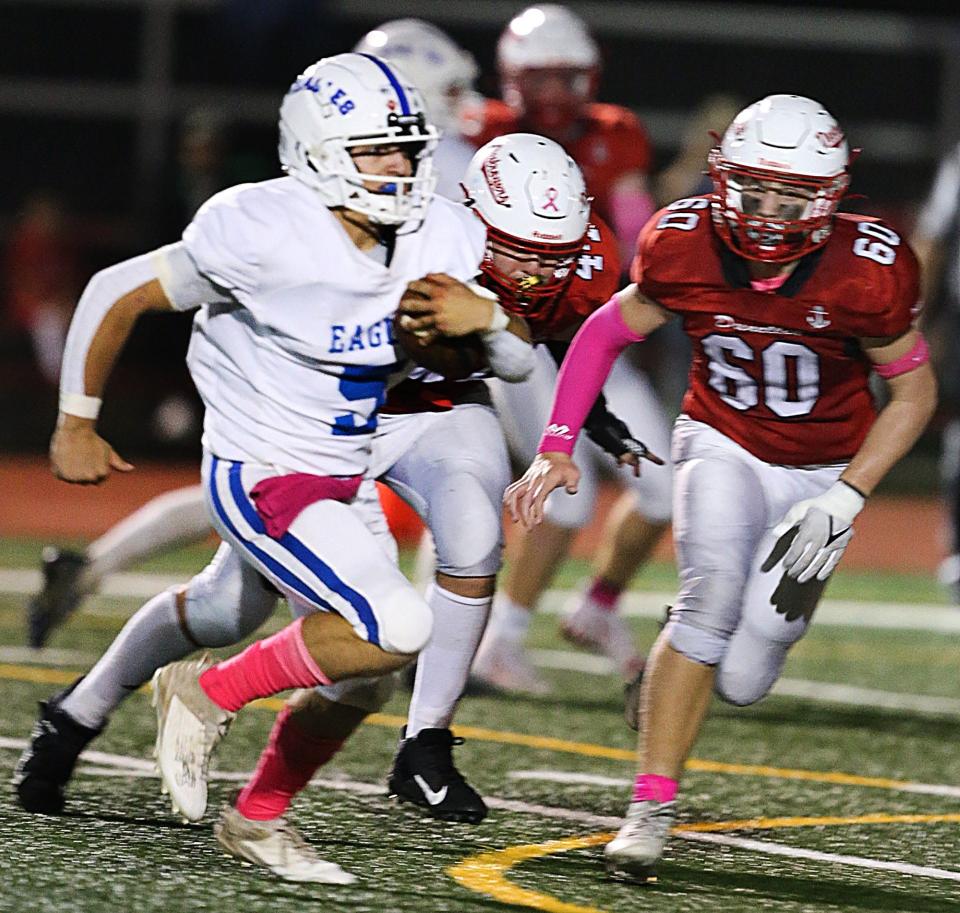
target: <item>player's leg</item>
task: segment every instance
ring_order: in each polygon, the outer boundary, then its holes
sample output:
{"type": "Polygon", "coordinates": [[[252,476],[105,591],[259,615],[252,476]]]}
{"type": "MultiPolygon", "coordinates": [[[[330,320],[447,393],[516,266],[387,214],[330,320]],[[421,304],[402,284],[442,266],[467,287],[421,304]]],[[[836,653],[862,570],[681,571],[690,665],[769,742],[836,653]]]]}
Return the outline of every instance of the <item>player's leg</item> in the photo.
{"type": "Polygon", "coordinates": [[[384,477],[389,486],[415,508],[430,528],[436,551],[437,574],[426,595],[435,620],[431,640],[419,655],[408,719],[390,778],[390,789],[403,800],[411,801],[435,817],[476,823],[486,815],[486,805],[453,765],[450,726],[488,617],[502,551],[502,494],[510,478],[506,450],[495,414],[483,405],[458,406],[435,421],[384,477]]]}
{"type": "Polygon", "coordinates": [[[51,547],[44,549],[42,565],[43,587],[30,601],[28,611],[30,646],[42,647],[51,632],[71,614],[85,597],[96,591],[106,576],[129,567],[145,557],[204,538],[212,532],[201,485],[170,491],[154,498],[88,545],[83,553],[51,547]]]}
{"type": "Polygon", "coordinates": [[[643,661],[630,630],[616,611],[620,597],[633,576],[644,563],[668,526],[672,510],[672,467],[669,462],[670,428],[665,412],[646,376],[626,358],[620,358],[615,364],[604,390],[611,411],[625,422],[632,432],[667,462],[662,467],[646,463],[639,479],[621,469],[619,477],[628,487],[606,519],[600,545],[593,559],[593,578],[583,592],[568,604],[561,630],[571,640],[610,657],[626,679],[632,679],[642,670],[643,661]]]}
{"type": "MultiPolygon", "coordinates": [[[[814,579],[801,585],[786,576],[781,562],[769,567],[768,559],[777,541],[769,530],[758,547],[745,591],[741,618],[716,673],[716,692],[725,701],[740,706],[752,704],[764,697],[778,679],[790,648],[805,634],[827,582],[814,579]]],[[[799,501],[820,495],[836,482],[842,469],[836,467],[813,470],[796,470],[784,467],[763,467],[764,483],[769,515],[774,523],[799,501]]]]}
{"type": "Polygon", "coordinates": [[[199,648],[224,646],[243,640],[267,619],[276,605],[276,593],[266,588],[261,577],[227,544],[222,544],[211,563],[184,587],[173,588],[152,598],[131,617],[104,654],[87,674],[63,692],[42,703],[40,721],[29,746],[19,761],[15,778],[21,804],[29,811],[57,812],[63,807],[65,788],[80,752],[107,725],[110,715],[125,698],[147,682],[159,667],[183,658],[199,648]]]}
{"type": "Polygon", "coordinates": [[[323,695],[315,689],[295,692],[277,718],[253,775],[232,804],[224,805],[214,829],[215,837],[226,852],[243,860],[268,868],[280,877],[295,881],[347,884],[355,879],[335,863],[321,859],[285,817],[294,796],[306,786],[317,771],[336,754],[368,714],[380,708],[389,695],[391,678],[387,676],[367,681],[353,680],[329,687],[323,695]]]}
{"type": "Polygon", "coordinates": [[[346,679],[387,674],[407,664],[430,638],[431,611],[384,551],[353,506],[329,499],[314,502],[302,509],[285,532],[275,538],[268,535],[249,492],[261,481],[275,476],[275,469],[208,458],[204,459],[204,475],[218,531],[289,600],[300,617],[277,634],[253,644],[238,655],[222,663],[176,663],[162,669],[154,678],[158,715],[158,749],[163,777],[174,801],[187,818],[196,818],[196,803],[181,797],[183,777],[172,777],[175,763],[187,764],[194,782],[205,783],[208,758],[237,710],[253,700],[293,688],[327,685],[346,679]],[[173,719],[170,708],[186,708],[173,719]],[[168,761],[169,775],[164,774],[164,760],[168,761]]]}
{"type": "MultiPolygon", "coordinates": [[[[349,679],[334,684],[296,692],[278,716],[254,774],[232,804],[225,805],[214,828],[217,839],[226,852],[248,862],[267,867],[276,874],[288,880],[345,883],[353,878],[334,864],[321,860],[285,817],[294,796],[305,787],[315,773],[337,753],[366,716],[381,709],[394,690],[396,675],[365,679],[349,679]]],[[[352,505],[391,562],[396,564],[397,550],[381,506],[375,483],[366,479],[352,505]]]]}
{"type": "MultiPolygon", "coordinates": [[[[501,578],[499,592],[495,598],[489,625],[478,652],[473,671],[478,681],[502,690],[541,694],[549,692],[549,685],[535,672],[524,646],[533,612],[565,556],[575,534],[588,520],[596,494],[597,480],[591,445],[581,440],[574,454],[582,471],[578,493],[573,496],[561,491],[553,494],[548,501],[546,520],[532,531],[517,535],[508,568],[501,578]]],[[[526,464],[532,460],[549,413],[557,371],[551,356],[543,347],[538,347],[535,370],[526,381],[515,385],[494,381],[489,385],[509,447],[519,463],[526,464]]]]}
{"type": "Polygon", "coordinates": [[[677,457],[674,529],[681,588],[668,621],[651,654],[640,694],[639,770],[625,824],[605,852],[609,870],[641,881],[650,876],[661,854],[674,813],[679,778],[709,705],[716,669],[739,622],[743,595],[759,542],[770,521],[754,459],[707,426],[687,421],[678,423],[675,448],[677,457]]]}

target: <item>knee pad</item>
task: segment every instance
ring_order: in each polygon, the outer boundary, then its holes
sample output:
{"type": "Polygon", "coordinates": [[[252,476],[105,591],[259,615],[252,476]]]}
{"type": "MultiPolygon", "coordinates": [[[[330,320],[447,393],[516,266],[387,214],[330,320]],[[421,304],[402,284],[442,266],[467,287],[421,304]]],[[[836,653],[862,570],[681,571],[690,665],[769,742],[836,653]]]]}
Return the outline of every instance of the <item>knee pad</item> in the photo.
{"type": "Polygon", "coordinates": [[[405,654],[415,654],[420,652],[429,640],[432,631],[433,619],[432,611],[422,596],[409,586],[387,597],[377,614],[381,617],[380,630],[380,647],[387,652],[405,654]]]}
{"type": "Polygon", "coordinates": [[[671,617],[664,629],[671,647],[686,658],[703,665],[713,666],[719,664],[728,646],[728,636],[717,632],[706,630],[673,618],[671,612],[671,617]]]}
{"type": "Polygon", "coordinates": [[[379,711],[385,705],[396,689],[398,674],[394,673],[374,678],[358,678],[345,680],[325,686],[318,686],[314,690],[323,697],[331,702],[356,708],[370,713],[379,711]]]}
{"type": "Polygon", "coordinates": [[[190,636],[201,646],[220,647],[236,644],[255,630],[273,613],[278,596],[266,588],[255,570],[246,564],[230,549],[224,557],[220,551],[209,566],[189,582],[185,598],[185,621],[190,636]]]}
{"type": "Polygon", "coordinates": [[[676,603],[672,609],[665,629],[672,647],[691,660],[707,665],[716,665],[721,661],[740,618],[743,583],[741,576],[735,573],[726,573],[718,569],[713,569],[709,572],[685,579],[676,603]]]}
{"type": "Polygon", "coordinates": [[[503,547],[502,508],[499,498],[495,503],[490,491],[473,475],[466,472],[459,472],[449,478],[443,489],[453,494],[451,498],[434,497],[428,507],[429,525],[433,536],[438,570],[449,575],[460,577],[483,577],[495,575],[501,568],[503,547]]]}
{"type": "Polygon", "coordinates": [[[777,681],[792,643],[773,642],[748,629],[740,629],[731,639],[726,653],[717,670],[715,688],[717,695],[726,702],[738,706],[745,706],[755,703],[767,695],[777,681]]]}

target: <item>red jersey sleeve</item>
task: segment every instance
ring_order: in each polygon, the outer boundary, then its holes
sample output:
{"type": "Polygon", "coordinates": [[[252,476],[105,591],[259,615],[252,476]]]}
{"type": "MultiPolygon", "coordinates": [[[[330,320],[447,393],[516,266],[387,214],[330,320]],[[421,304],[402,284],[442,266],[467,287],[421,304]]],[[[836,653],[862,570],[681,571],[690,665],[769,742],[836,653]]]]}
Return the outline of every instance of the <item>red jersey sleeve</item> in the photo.
{"type": "Polygon", "coordinates": [[[911,327],[919,311],[920,281],[919,265],[913,250],[897,232],[879,220],[849,215],[837,216],[835,231],[837,237],[830,240],[831,253],[843,255],[838,260],[824,258],[824,266],[829,267],[844,298],[848,302],[845,329],[858,338],[895,338],[901,336],[911,327]]]}
{"type": "Polygon", "coordinates": [[[533,317],[527,315],[535,340],[542,341],[560,337],[572,328],[577,326],[589,315],[612,297],[618,286],[621,266],[617,242],[612,230],[598,217],[593,217],[587,233],[587,238],[576,265],[574,277],[564,293],[551,308],[533,317]]]}

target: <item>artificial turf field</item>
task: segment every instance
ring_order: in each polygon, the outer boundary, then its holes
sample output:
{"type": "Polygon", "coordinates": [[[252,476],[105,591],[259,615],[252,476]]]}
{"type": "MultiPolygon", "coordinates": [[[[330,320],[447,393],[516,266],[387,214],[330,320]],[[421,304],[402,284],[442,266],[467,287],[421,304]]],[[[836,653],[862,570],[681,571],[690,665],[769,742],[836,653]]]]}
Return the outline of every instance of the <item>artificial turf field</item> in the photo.
{"type": "MultiPolygon", "coordinates": [[[[455,754],[462,771],[492,803],[489,819],[477,826],[436,823],[388,800],[384,784],[408,695],[403,691],[347,745],[294,806],[293,820],[320,852],[360,877],[353,887],[292,885],[222,855],[210,832],[214,811],[236,786],[236,775],[252,769],[279,702],[246,708],[220,749],[207,822],[182,826],[161,795],[149,761],[155,725],[147,694],[135,694],[118,712],[71,784],[69,814],[58,819],[21,813],[8,787],[0,790],[0,911],[303,911],[491,911],[516,906],[565,913],[592,911],[791,911],[960,911],[960,615],[945,607],[892,609],[883,602],[943,604],[935,583],[922,577],[839,572],[826,599],[862,600],[846,624],[816,624],[789,658],[784,678],[813,698],[774,695],[754,708],[737,709],[716,703],[683,783],[679,833],[668,849],[657,884],[641,888],[608,880],[603,871],[600,852],[623,811],[633,770],[634,735],[623,725],[620,683],[558,639],[554,615],[537,618],[531,643],[555,692],[547,698],[466,697],[457,719],[466,742],[455,754]]],[[[9,590],[0,595],[0,777],[6,782],[35,717],[35,703],[93,662],[141,599],[112,596],[95,598],[36,657],[22,650],[24,597],[9,590]]],[[[0,568],[35,568],[39,543],[0,539],[0,568]]],[[[176,554],[143,569],[186,577],[204,563],[207,551],[197,548],[176,554]]],[[[671,568],[659,564],[637,580],[641,590],[662,591],[664,603],[673,584],[671,568]]],[[[655,618],[630,618],[641,644],[648,645],[658,632],[655,618]]],[[[570,587],[581,568],[570,564],[557,585],[570,587]]],[[[286,621],[278,612],[271,629],[286,621]]]]}

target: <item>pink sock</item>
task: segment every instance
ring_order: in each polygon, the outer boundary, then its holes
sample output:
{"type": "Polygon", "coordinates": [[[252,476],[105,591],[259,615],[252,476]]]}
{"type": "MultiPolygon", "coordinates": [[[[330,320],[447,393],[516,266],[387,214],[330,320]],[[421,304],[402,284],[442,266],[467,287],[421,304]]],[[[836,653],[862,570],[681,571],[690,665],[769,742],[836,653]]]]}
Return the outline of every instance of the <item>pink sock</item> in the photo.
{"type": "Polygon", "coordinates": [[[245,817],[252,820],[270,820],[278,817],[286,811],[293,797],[305,787],[317,769],[327,762],[344,744],[344,739],[324,739],[315,737],[305,731],[291,718],[292,710],[288,705],[279,714],[272,729],[267,746],[262,753],[253,776],[238,797],[234,807],[245,817]]]}
{"type": "Polygon", "coordinates": [[[611,611],[615,610],[618,601],[622,593],[623,588],[605,581],[602,577],[596,577],[587,592],[588,597],[605,609],[611,611]]]}
{"type": "Polygon", "coordinates": [[[635,781],[632,801],[639,801],[652,800],[658,802],[669,802],[675,799],[678,789],[678,781],[670,778],[652,774],[638,774],[635,781]]]}
{"type": "Polygon", "coordinates": [[[300,618],[274,635],[256,642],[239,654],[208,669],[198,678],[201,687],[211,700],[225,710],[236,711],[253,700],[272,695],[292,688],[331,684],[330,680],[322,671],[310,655],[302,636],[302,629],[305,619],[300,618]]]}

